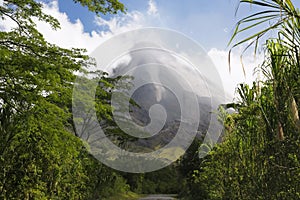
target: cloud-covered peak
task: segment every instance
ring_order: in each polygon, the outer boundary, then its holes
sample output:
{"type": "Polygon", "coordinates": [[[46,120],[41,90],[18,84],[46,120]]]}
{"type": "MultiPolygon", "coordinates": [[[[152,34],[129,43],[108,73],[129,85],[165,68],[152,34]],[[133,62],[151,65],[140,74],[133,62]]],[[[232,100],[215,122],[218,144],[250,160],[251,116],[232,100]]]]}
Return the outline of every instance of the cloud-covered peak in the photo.
{"type": "MultiPolygon", "coordinates": [[[[180,24],[181,22],[169,1],[160,2],[158,10],[155,0],[149,0],[148,4],[131,9],[125,14],[121,14],[103,17],[95,17],[94,23],[98,26],[90,32],[85,32],[86,22],[83,18],[75,20],[70,18],[69,13],[61,12],[58,0],[49,0],[48,3],[44,3],[43,11],[58,19],[61,25],[61,29],[53,30],[46,22],[35,21],[37,25],[38,30],[43,34],[47,41],[65,48],[86,48],[89,54],[110,38],[120,33],[144,27],[155,27],[173,28],[181,32],[185,32],[188,28],[189,22],[193,27],[193,31],[195,31],[200,38],[193,38],[200,43],[211,43],[212,40],[218,43],[225,43],[221,39],[226,31],[222,21],[222,28],[220,33],[217,29],[213,32],[206,28],[206,24],[213,25],[219,22],[217,17],[211,17],[210,13],[203,11],[200,14],[198,9],[196,13],[191,13],[191,17],[179,15],[184,18],[184,26],[172,27],[172,24],[180,24]],[[197,23],[201,29],[197,33],[197,23]],[[196,22],[195,19],[201,19],[196,22]]],[[[244,77],[239,56],[243,49],[238,49],[232,53],[232,71],[230,75],[228,68],[228,51],[219,48],[215,49],[216,45],[212,44],[208,53],[216,66],[224,82],[225,88],[232,94],[237,83],[244,82],[251,83],[255,78],[252,74],[254,68],[259,64],[262,59],[253,60],[254,56],[248,54],[244,56],[244,64],[246,68],[247,78],[244,77]]],[[[9,31],[17,25],[13,21],[6,18],[0,21],[0,31],[9,31]]],[[[201,1],[191,1],[191,4],[187,4],[192,12],[196,4],[201,4],[201,1]]],[[[177,8],[179,4],[172,1],[172,5],[177,8]]],[[[230,27],[227,23],[225,27],[230,27]]]]}

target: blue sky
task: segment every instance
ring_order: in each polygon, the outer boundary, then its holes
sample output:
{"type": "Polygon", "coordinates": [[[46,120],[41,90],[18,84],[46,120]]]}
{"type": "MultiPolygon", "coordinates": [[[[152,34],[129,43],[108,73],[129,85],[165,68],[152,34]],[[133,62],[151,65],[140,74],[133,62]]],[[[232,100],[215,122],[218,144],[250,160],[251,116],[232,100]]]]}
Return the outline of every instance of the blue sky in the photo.
{"type": "MultiPolygon", "coordinates": [[[[248,5],[241,6],[236,17],[235,13],[239,0],[212,0],[214,1],[202,0],[155,0],[151,1],[155,6],[160,17],[148,21],[147,26],[151,26],[167,28],[176,30],[185,34],[197,41],[207,49],[215,48],[222,49],[226,49],[229,40],[238,19],[256,10],[256,7],[251,7],[248,5]]],[[[59,10],[66,13],[72,22],[75,22],[75,20],[80,19],[84,26],[84,30],[87,32],[91,32],[94,30],[99,30],[99,26],[95,22],[95,15],[78,4],[74,4],[73,0],[59,0],[59,10]]],[[[149,6],[149,0],[120,0],[127,8],[129,13],[135,11],[142,13],[147,13],[149,6]]],[[[109,15],[105,16],[100,16],[105,19],[109,19],[116,16],[109,15]]],[[[300,7],[300,1],[294,0],[296,6],[300,7]]]]}
{"type": "MultiPolygon", "coordinates": [[[[234,0],[214,0],[214,4],[210,1],[188,0],[187,1],[175,0],[170,1],[166,0],[158,0],[153,3],[155,3],[159,17],[148,22],[147,26],[156,26],[173,29],[189,36],[203,45],[206,49],[215,48],[225,48],[228,42],[237,19],[234,14],[238,1],[234,0]]],[[[66,13],[72,22],[75,22],[79,18],[84,25],[84,29],[87,33],[100,28],[95,23],[95,15],[79,5],[80,4],[74,4],[72,0],[61,0],[59,3],[59,10],[66,13]]],[[[143,13],[147,13],[149,6],[149,0],[126,0],[121,2],[123,2],[128,10],[128,12],[137,11],[143,13]]],[[[105,20],[115,16],[107,15],[109,16],[102,16],[105,20]]]]}

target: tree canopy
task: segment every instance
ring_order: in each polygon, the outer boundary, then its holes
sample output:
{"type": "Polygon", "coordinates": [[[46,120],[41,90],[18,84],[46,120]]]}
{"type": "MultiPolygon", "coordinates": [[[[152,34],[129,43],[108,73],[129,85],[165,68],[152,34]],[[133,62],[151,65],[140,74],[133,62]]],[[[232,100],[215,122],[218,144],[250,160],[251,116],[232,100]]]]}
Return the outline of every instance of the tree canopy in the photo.
{"type": "MultiPolygon", "coordinates": [[[[33,0],[5,0],[4,5],[0,7],[0,18],[10,20],[16,25],[11,30],[0,32],[0,133],[0,199],[86,199],[90,198],[94,199],[104,194],[105,188],[113,187],[117,175],[91,157],[85,149],[80,139],[75,136],[71,116],[72,90],[75,79],[75,72],[84,70],[82,66],[93,64],[85,53],[85,49],[65,49],[50,43],[45,40],[43,36],[37,29],[35,22],[39,20],[50,24],[53,29],[59,29],[60,25],[57,19],[43,12],[43,3],[33,0]]],[[[116,0],[98,1],[82,1],[73,1],[79,3],[96,13],[116,13],[125,10],[123,4],[116,0]]]]}

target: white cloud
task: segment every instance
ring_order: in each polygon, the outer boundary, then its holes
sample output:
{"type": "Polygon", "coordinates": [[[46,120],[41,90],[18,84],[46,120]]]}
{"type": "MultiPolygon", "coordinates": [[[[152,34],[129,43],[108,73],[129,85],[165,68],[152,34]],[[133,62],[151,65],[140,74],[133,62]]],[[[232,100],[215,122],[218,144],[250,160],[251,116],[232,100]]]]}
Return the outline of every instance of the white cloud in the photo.
{"type": "Polygon", "coordinates": [[[124,32],[142,27],[145,22],[145,20],[143,14],[137,11],[134,11],[130,12],[125,15],[121,15],[113,17],[112,18],[108,20],[98,17],[95,18],[95,22],[99,27],[100,28],[106,28],[108,31],[105,32],[103,31],[100,32],[103,36],[108,34],[109,35],[113,34],[112,35],[124,32]]]}
{"type": "Polygon", "coordinates": [[[3,31],[7,31],[11,30],[11,29],[16,27],[16,25],[13,20],[6,18],[2,20],[0,20],[0,30],[3,31]]]}
{"type": "Polygon", "coordinates": [[[148,9],[147,14],[150,15],[155,15],[153,16],[158,15],[158,11],[156,3],[154,0],[149,0],[148,5],[148,9]]]}
{"type": "Polygon", "coordinates": [[[84,27],[82,23],[79,19],[74,23],[71,22],[66,13],[62,13],[59,11],[58,4],[57,0],[53,0],[52,2],[44,6],[44,12],[50,14],[59,20],[61,25],[61,29],[55,31],[51,29],[49,25],[43,22],[37,22],[37,26],[40,31],[49,42],[54,43],[62,47],[68,48],[75,47],[82,48],[86,48],[88,51],[90,53],[101,44],[108,39],[113,36],[120,33],[151,25],[153,21],[157,24],[157,20],[153,20],[157,16],[158,13],[155,2],[151,0],[149,1],[149,5],[148,14],[150,13],[152,14],[148,16],[138,11],[132,11],[125,14],[119,14],[114,16],[107,20],[100,17],[95,17],[95,22],[99,27],[100,31],[93,31],[90,33],[84,32],[84,27]]]}
{"type": "MultiPolygon", "coordinates": [[[[4,31],[8,32],[9,31],[13,28],[16,28],[17,26],[17,24],[10,18],[3,16],[1,17],[4,17],[0,19],[0,31],[4,31]]],[[[2,1],[2,5],[1,4],[1,0],[0,1],[0,6],[4,6],[5,6],[3,0],[2,1]]]]}
{"type": "Polygon", "coordinates": [[[243,64],[241,62],[240,58],[243,48],[241,47],[231,53],[231,72],[229,71],[228,56],[228,51],[215,49],[211,49],[208,54],[214,63],[223,81],[224,87],[229,94],[233,97],[236,88],[238,84],[242,83],[246,83],[252,85],[252,82],[256,80],[258,74],[254,74],[255,68],[261,64],[263,60],[263,55],[257,55],[256,57],[252,54],[245,54],[242,60],[243,64]],[[244,74],[243,69],[243,65],[245,70],[246,76],[244,74]]]}
{"type": "MultiPolygon", "coordinates": [[[[46,13],[51,15],[56,18],[60,22],[61,28],[57,30],[53,30],[48,23],[35,20],[38,30],[44,35],[45,39],[49,42],[65,48],[84,48],[88,50],[88,53],[90,53],[97,47],[106,40],[116,34],[127,31],[135,29],[142,27],[145,22],[143,14],[137,11],[129,12],[125,15],[126,14],[117,15],[108,20],[98,17],[95,18],[95,23],[99,25],[100,27],[104,26],[108,27],[103,31],[93,31],[90,33],[84,31],[84,26],[78,18],[75,23],[72,23],[66,13],[59,12],[58,1],[54,0],[49,3],[44,5],[43,11],[46,13]]],[[[5,31],[10,31],[12,27],[16,27],[16,25],[13,21],[9,19],[0,20],[0,30],[5,31]]]]}
{"type": "Polygon", "coordinates": [[[44,6],[44,12],[50,14],[59,20],[61,25],[61,29],[56,30],[52,30],[49,25],[43,22],[37,22],[37,26],[40,31],[49,42],[54,43],[62,47],[69,48],[73,47],[80,48],[86,48],[90,52],[91,52],[102,43],[110,37],[116,34],[130,30],[135,29],[140,27],[143,22],[143,17],[141,13],[135,11],[127,13],[126,15],[118,15],[108,20],[98,17],[96,17],[95,22],[100,26],[107,26],[106,31],[93,31],[90,33],[84,32],[84,27],[82,23],[79,19],[74,23],[71,22],[66,13],[62,13],[59,11],[58,4],[57,0],[55,0],[50,3],[44,6]]]}
{"type": "MultiPolygon", "coordinates": [[[[76,23],[71,22],[67,14],[59,11],[58,0],[53,0],[48,3],[44,5],[43,11],[46,13],[51,15],[56,18],[60,22],[61,28],[57,30],[53,30],[47,23],[36,20],[37,28],[44,36],[47,41],[55,44],[65,48],[84,48],[88,50],[88,53],[90,53],[102,43],[114,35],[131,30],[132,30],[150,25],[151,26],[158,23],[157,21],[158,12],[156,4],[153,0],[149,0],[148,4],[149,6],[147,11],[148,15],[137,11],[132,11],[125,14],[119,14],[114,16],[107,20],[100,17],[95,17],[95,23],[99,26],[99,30],[92,31],[91,33],[85,32],[83,23],[78,19],[74,22],[76,23]]],[[[7,31],[11,30],[11,28],[16,27],[16,24],[11,20],[8,19],[0,21],[0,30],[7,31]]]]}

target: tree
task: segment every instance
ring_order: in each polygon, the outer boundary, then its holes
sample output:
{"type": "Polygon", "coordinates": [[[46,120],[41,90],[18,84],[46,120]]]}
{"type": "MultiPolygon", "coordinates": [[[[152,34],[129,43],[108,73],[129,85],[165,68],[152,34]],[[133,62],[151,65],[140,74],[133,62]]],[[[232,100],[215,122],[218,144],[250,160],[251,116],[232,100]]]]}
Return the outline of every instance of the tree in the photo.
{"type": "MultiPolygon", "coordinates": [[[[238,22],[234,33],[230,41],[230,44],[236,36],[241,33],[252,29],[262,24],[271,24],[270,26],[234,44],[231,48],[234,48],[246,42],[251,41],[245,50],[247,50],[251,45],[255,44],[255,51],[257,50],[258,42],[264,35],[273,30],[277,30],[278,34],[278,39],[273,40],[273,42],[269,40],[267,49],[270,51],[277,51],[278,55],[274,52],[270,52],[273,57],[272,59],[273,63],[268,63],[267,65],[272,64],[271,74],[274,77],[269,77],[270,73],[264,73],[267,77],[275,79],[274,84],[275,91],[277,96],[276,101],[277,110],[283,106],[279,100],[282,96],[278,87],[287,87],[289,90],[280,90],[289,92],[284,101],[289,101],[290,106],[293,113],[294,122],[298,129],[300,129],[300,124],[298,112],[299,96],[294,93],[299,92],[299,85],[293,83],[298,81],[296,77],[299,73],[299,59],[300,29],[299,31],[300,23],[300,15],[299,10],[295,8],[291,0],[272,0],[268,1],[264,0],[257,1],[247,0],[241,0],[240,3],[247,3],[262,7],[264,10],[250,15],[242,19],[238,22]],[[292,85],[288,81],[291,78],[292,85]],[[241,25],[246,25],[245,27],[241,28],[241,25]],[[273,48],[269,47],[273,44],[273,48]],[[291,61],[286,61],[287,58],[291,61]]],[[[278,121],[278,128],[282,127],[282,122],[278,121]]],[[[265,69],[261,70],[265,72],[265,69]]]]}
{"type": "Polygon", "coordinates": [[[240,33],[264,23],[271,24],[268,27],[234,44],[233,48],[250,40],[250,45],[246,47],[246,50],[268,32],[275,29],[278,34],[278,38],[268,39],[265,43],[265,61],[259,68],[264,76],[264,81],[254,82],[252,87],[242,84],[237,89],[239,100],[235,105],[236,113],[223,115],[226,132],[222,143],[216,146],[206,159],[200,166],[200,171],[195,172],[194,183],[205,195],[204,199],[300,199],[299,191],[300,153],[299,145],[300,141],[299,117],[298,113],[299,95],[299,69],[300,13],[289,0],[267,0],[251,1],[241,0],[240,2],[260,6],[268,9],[250,15],[239,21],[232,39],[240,33]]]}
{"type": "MultiPolygon", "coordinates": [[[[4,0],[4,6],[0,6],[0,17],[12,20],[18,26],[7,32],[0,32],[0,118],[0,199],[87,199],[99,183],[103,183],[112,172],[104,168],[88,155],[81,141],[74,136],[70,111],[72,89],[75,78],[74,72],[83,70],[82,66],[93,65],[83,49],[64,49],[47,42],[36,28],[34,18],[49,23],[53,29],[59,29],[59,22],[50,15],[43,13],[42,8],[43,4],[33,0],[4,0]],[[99,173],[103,172],[103,178],[99,180],[92,179],[94,175],[95,169],[99,173]]],[[[118,0],[92,1],[77,0],[73,1],[87,7],[92,11],[98,13],[115,13],[119,11],[124,12],[124,6],[118,0]]]]}

